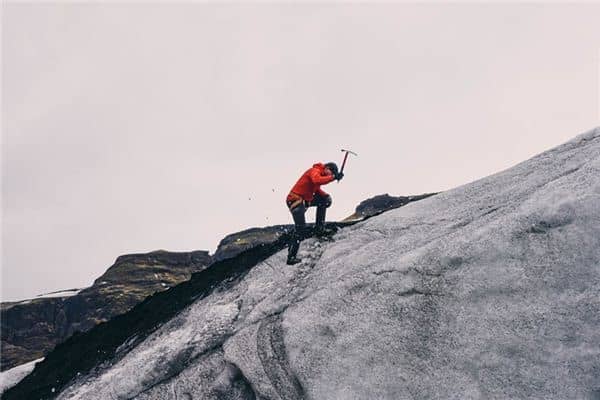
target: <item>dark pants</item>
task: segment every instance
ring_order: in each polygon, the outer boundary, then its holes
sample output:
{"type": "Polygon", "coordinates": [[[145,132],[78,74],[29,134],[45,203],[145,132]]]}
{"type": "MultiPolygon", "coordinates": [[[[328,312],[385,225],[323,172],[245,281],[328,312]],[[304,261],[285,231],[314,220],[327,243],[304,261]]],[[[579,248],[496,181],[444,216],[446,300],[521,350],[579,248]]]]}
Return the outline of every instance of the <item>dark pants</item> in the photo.
{"type": "MultiPolygon", "coordinates": [[[[300,242],[309,235],[306,226],[305,213],[309,207],[317,206],[315,228],[318,229],[324,226],[326,214],[326,209],[331,205],[332,201],[330,196],[321,196],[316,193],[311,203],[303,202],[290,210],[294,221],[295,227],[294,231],[291,235],[288,247],[288,257],[295,257],[299,249],[300,242]]],[[[294,203],[291,201],[287,201],[288,208],[294,203]]]]}

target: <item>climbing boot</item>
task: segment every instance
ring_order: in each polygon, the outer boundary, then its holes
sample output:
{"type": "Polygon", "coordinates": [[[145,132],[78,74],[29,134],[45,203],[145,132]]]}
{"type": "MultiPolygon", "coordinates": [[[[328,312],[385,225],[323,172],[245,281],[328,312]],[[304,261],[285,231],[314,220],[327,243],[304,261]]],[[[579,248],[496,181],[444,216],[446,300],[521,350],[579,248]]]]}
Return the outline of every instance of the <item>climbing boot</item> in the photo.
{"type": "Polygon", "coordinates": [[[320,239],[331,240],[332,240],[332,236],[337,232],[337,229],[330,228],[323,226],[316,226],[315,229],[315,236],[320,239]]]}
{"type": "Polygon", "coordinates": [[[301,259],[300,259],[295,256],[288,256],[287,261],[287,265],[293,265],[297,264],[301,262],[301,259]]]}

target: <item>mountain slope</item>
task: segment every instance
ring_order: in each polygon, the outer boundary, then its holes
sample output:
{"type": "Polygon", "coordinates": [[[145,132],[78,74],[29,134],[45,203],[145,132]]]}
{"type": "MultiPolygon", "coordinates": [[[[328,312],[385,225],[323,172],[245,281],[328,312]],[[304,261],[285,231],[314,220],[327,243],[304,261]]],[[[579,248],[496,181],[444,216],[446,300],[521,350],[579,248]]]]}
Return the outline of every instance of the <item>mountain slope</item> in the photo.
{"type": "MultiPolygon", "coordinates": [[[[139,340],[134,337],[102,365],[72,381],[58,397],[62,399],[323,399],[482,398],[597,399],[600,395],[600,150],[600,128],[500,173],[372,218],[341,230],[332,244],[309,239],[300,248],[304,262],[294,267],[285,266],[285,252],[270,253],[283,247],[283,240],[270,249],[254,249],[202,273],[206,281],[187,283],[193,296],[182,311],[162,314],[161,325],[139,340]]],[[[15,398],[24,391],[31,375],[4,397],[15,398]]],[[[154,323],[141,319],[138,332],[154,323]]],[[[35,394],[51,397],[49,386],[35,394]]],[[[132,310],[151,306],[151,299],[132,310]]],[[[41,362],[32,375],[44,372],[41,362]]]]}
{"type": "MultiPolygon", "coordinates": [[[[191,274],[202,270],[212,263],[235,257],[245,251],[260,246],[269,246],[290,230],[294,225],[280,225],[248,229],[228,235],[219,244],[213,257],[205,251],[182,252],[178,253],[161,250],[143,254],[129,254],[118,257],[114,264],[88,288],[58,291],[19,302],[1,303],[2,348],[0,369],[7,372],[6,376],[15,373],[21,377],[26,375],[21,368],[14,371],[9,369],[44,355],[54,347],[77,331],[85,332],[97,324],[129,310],[150,294],[167,289],[189,279],[191,274]]],[[[425,194],[416,196],[399,196],[379,195],[361,202],[352,218],[354,222],[433,195],[425,194]]]]}

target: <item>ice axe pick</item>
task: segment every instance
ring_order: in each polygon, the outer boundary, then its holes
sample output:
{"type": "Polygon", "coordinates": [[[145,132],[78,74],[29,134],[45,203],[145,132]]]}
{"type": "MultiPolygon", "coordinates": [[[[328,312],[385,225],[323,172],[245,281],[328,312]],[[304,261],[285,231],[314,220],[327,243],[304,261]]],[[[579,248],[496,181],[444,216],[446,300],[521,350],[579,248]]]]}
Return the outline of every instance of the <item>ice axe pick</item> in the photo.
{"type": "Polygon", "coordinates": [[[341,172],[343,172],[348,156],[350,153],[356,156],[358,156],[357,153],[354,152],[349,150],[341,149],[342,152],[345,152],[344,158],[342,164],[340,171],[341,172]]]}

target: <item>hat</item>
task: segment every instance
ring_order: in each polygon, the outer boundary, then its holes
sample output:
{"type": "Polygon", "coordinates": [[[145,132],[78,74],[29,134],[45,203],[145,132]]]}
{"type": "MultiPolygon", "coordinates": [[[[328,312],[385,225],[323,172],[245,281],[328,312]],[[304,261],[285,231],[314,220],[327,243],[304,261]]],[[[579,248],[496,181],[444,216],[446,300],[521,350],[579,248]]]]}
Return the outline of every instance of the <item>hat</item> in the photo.
{"type": "Polygon", "coordinates": [[[332,172],[335,176],[338,172],[338,168],[336,163],[332,162],[329,162],[325,164],[325,167],[332,171],[332,172]]]}

